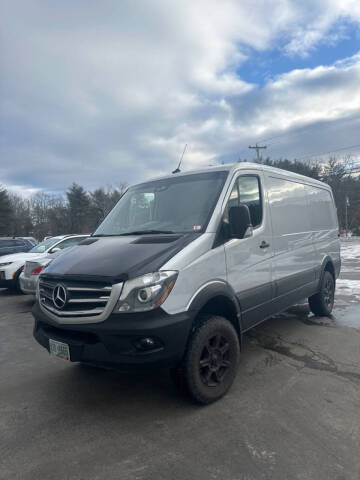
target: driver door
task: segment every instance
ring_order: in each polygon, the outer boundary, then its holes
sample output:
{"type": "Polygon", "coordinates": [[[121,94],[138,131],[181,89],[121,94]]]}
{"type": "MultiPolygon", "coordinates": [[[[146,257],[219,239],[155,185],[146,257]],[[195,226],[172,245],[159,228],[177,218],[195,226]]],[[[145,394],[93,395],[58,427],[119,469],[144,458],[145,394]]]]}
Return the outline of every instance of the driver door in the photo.
{"type": "Polygon", "coordinates": [[[244,171],[234,179],[230,195],[225,210],[225,222],[229,207],[242,203],[248,206],[253,226],[253,236],[242,239],[230,239],[225,244],[225,252],[227,271],[227,280],[235,292],[240,303],[242,315],[242,329],[247,330],[268,316],[269,309],[272,298],[272,262],[273,252],[270,214],[263,187],[263,174],[259,171],[244,171]]]}

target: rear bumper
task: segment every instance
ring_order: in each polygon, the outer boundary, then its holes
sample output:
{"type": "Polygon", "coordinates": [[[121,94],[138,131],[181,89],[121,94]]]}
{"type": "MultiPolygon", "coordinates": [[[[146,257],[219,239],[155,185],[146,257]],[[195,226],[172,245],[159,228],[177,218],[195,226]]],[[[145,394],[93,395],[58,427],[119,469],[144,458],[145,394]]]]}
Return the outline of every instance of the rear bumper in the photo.
{"type": "Polygon", "coordinates": [[[103,366],[115,367],[127,369],[142,369],[146,367],[167,367],[176,365],[183,356],[192,324],[191,315],[187,312],[174,315],[169,315],[159,308],[153,311],[135,314],[112,314],[103,322],[88,324],[58,324],[48,318],[42,311],[36,302],[33,308],[33,315],[35,319],[34,332],[35,339],[45,348],[49,351],[49,338],[69,344],[70,361],[88,363],[103,366]],[[145,338],[153,339],[155,343],[151,349],[142,348],[141,340],[145,338]]]}
{"type": "Polygon", "coordinates": [[[31,294],[35,295],[36,294],[37,280],[37,276],[35,281],[33,278],[28,278],[21,275],[19,278],[21,291],[26,294],[31,294]]]}

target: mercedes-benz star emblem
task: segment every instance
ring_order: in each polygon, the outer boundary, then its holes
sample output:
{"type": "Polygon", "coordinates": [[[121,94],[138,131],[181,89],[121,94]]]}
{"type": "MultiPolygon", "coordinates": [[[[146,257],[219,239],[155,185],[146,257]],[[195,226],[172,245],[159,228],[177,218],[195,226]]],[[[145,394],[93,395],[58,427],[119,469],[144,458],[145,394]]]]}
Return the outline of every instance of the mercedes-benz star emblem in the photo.
{"type": "Polygon", "coordinates": [[[52,296],[53,302],[56,308],[60,309],[64,308],[67,302],[67,291],[65,287],[61,284],[57,284],[59,285],[56,285],[53,291],[53,295],[52,296]]]}

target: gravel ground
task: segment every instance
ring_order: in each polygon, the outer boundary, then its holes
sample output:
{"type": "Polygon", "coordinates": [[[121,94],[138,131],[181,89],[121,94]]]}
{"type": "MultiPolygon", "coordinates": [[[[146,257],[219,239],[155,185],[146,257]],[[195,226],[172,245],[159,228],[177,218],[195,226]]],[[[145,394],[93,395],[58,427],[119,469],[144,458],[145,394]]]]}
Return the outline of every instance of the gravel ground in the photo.
{"type": "Polygon", "coordinates": [[[275,479],[327,479],[360,479],[360,239],[342,242],[343,269],[338,283],[336,306],[332,318],[318,318],[310,314],[306,305],[299,305],[269,320],[246,336],[240,368],[234,386],[225,398],[211,406],[199,407],[177,393],[166,372],[134,375],[83,367],[51,357],[32,339],[31,297],[14,295],[0,289],[0,479],[75,479],[158,480],[215,479],[226,480],[275,479]]]}

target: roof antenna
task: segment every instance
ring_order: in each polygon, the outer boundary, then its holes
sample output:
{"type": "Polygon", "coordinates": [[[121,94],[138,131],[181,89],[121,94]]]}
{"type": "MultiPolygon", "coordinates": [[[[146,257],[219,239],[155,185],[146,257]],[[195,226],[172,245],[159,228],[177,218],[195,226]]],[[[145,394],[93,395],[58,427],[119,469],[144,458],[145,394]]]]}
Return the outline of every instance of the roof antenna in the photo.
{"type": "Polygon", "coordinates": [[[180,168],[182,160],[186,150],[187,146],[187,145],[186,143],[182,154],[177,168],[171,173],[175,174],[180,172],[180,168]]]}

